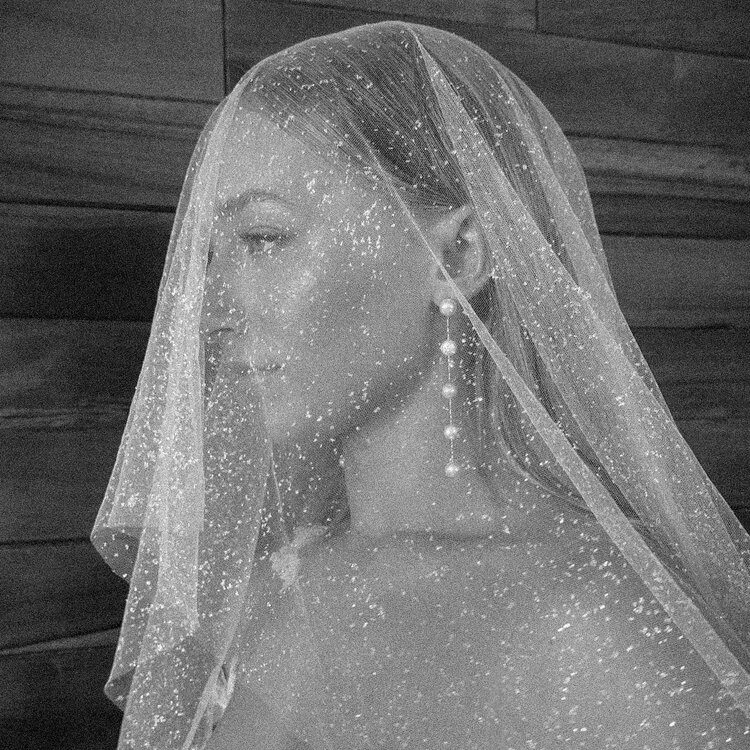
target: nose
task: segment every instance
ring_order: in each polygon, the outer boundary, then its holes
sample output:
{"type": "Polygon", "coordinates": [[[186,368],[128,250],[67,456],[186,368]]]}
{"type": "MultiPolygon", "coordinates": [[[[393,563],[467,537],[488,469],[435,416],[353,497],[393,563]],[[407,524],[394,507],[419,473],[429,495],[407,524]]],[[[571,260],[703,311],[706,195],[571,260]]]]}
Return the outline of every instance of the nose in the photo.
{"type": "Polygon", "coordinates": [[[226,339],[228,335],[234,336],[244,336],[249,329],[247,317],[241,309],[233,305],[222,305],[211,303],[207,295],[204,299],[201,317],[200,329],[201,337],[209,343],[220,339],[226,339]]]}
{"type": "Polygon", "coordinates": [[[212,261],[207,265],[201,319],[201,334],[208,340],[219,334],[234,333],[241,336],[248,331],[248,301],[242,271],[234,264],[230,267],[221,260],[224,255],[215,253],[215,243],[213,240],[208,254],[212,261]]]}

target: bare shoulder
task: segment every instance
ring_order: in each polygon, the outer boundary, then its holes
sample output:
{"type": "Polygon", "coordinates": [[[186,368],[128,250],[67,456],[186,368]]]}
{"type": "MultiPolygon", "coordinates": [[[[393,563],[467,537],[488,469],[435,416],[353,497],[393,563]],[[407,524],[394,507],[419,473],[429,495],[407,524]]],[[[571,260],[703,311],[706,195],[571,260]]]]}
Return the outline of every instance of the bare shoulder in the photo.
{"type": "MultiPolygon", "coordinates": [[[[454,695],[456,682],[477,687],[473,699],[502,716],[509,745],[534,740],[540,748],[554,745],[562,737],[573,746],[627,750],[700,750],[715,747],[741,748],[750,745],[748,722],[723,693],[716,678],[597,523],[570,515],[564,522],[517,539],[467,545],[400,544],[377,550],[350,540],[328,540],[312,546],[303,557],[298,596],[304,596],[307,616],[317,618],[319,637],[330,639],[326,653],[338,663],[340,679],[348,674],[357,685],[342,684],[342,691],[352,696],[356,689],[371,697],[361,711],[376,718],[388,710],[373,698],[405,691],[407,671],[415,694],[454,695]]],[[[279,608],[256,641],[259,647],[245,661],[247,683],[239,692],[233,709],[235,731],[255,731],[254,712],[268,713],[257,700],[255,686],[262,686],[272,705],[286,707],[267,731],[287,727],[274,742],[287,742],[315,717],[315,699],[303,686],[320,684],[309,670],[305,635],[292,611],[279,608]]],[[[450,703],[444,700],[434,724],[446,728],[450,703]]],[[[453,722],[458,726],[465,706],[458,701],[453,722]]]]}
{"type": "Polygon", "coordinates": [[[539,622],[547,624],[537,632],[540,673],[539,688],[560,709],[556,718],[548,716],[543,719],[584,732],[617,738],[617,748],[675,748],[744,747],[750,744],[750,724],[742,712],[736,709],[709,668],[599,525],[591,521],[560,541],[541,546],[536,555],[540,567],[534,582],[547,601],[538,612],[539,622]]]}

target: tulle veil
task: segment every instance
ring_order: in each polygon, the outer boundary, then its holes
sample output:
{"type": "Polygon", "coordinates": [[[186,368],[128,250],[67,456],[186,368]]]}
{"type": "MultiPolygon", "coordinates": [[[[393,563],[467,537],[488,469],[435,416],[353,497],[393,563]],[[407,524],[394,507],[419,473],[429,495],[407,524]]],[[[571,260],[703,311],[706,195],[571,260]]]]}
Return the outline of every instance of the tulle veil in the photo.
{"type": "MultiPolygon", "coordinates": [[[[750,718],[750,538],[680,433],[618,305],[582,169],[566,137],[545,107],[518,77],[478,47],[450,33],[417,24],[395,21],[358,27],[333,35],[343,44],[329,48],[324,37],[285,50],[254,65],[215,110],[196,146],[179,202],[145,357],[113,472],[90,538],[113,570],[129,581],[130,591],[107,695],[125,711],[120,747],[190,748],[204,745],[216,721],[216,699],[252,587],[255,555],[264,526],[275,522],[282,541],[290,542],[287,528],[268,512],[283,502],[260,392],[213,359],[202,323],[208,257],[223,150],[236,113],[252,91],[261,96],[263,112],[294,135],[306,128],[294,112],[346,111],[347,133],[305,135],[333,163],[366,176],[388,193],[420,235],[409,188],[394,173],[385,142],[376,142],[356,114],[359,99],[387,96],[382,80],[401,86],[406,76],[421,75],[432,121],[426,124],[404,117],[392,125],[406,153],[414,131],[427,126],[449,156],[457,187],[475,209],[489,253],[493,279],[507,304],[507,324],[519,332],[520,348],[511,350],[455,283],[452,293],[475,330],[494,375],[486,386],[503,393],[513,424],[496,424],[499,442],[513,458],[506,469],[537,481],[553,501],[590,511],[742,711],[750,718]],[[408,70],[377,54],[384,34],[397,34],[412,63],[408,70]],[[349,54],[350,86],[344,89],[330,72],[330,56],[349,54]],[[522,349],[536,364],[544,391],[520,368],[522,349]],[[376,59],[382,84],[375,86],[362,60],[376,59]],[[264,74],[274,67],[284,72],[276,78],[264,74]]],[[[432,253],[447,281],[453,282],[439,255],[432,253]]]]}

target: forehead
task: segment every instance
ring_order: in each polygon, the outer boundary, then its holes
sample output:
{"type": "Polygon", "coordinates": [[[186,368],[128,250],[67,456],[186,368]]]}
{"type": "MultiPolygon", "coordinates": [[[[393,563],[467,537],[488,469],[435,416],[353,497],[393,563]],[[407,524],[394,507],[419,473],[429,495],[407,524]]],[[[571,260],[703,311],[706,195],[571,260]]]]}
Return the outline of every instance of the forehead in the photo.
{"type": "Polygon", "coordinates": [[[312,208],[344,196],[351,199],[356,192],[362,197],[372,189],[366,188],[362,178],[348,172],[344,168],[322,158],[305,143],[282,129],[262,114],[248,109],[238,109],[225,144],[217,197],[220,203],[227,203],[250,191],[275,193],[293,205],[312,208]]]}

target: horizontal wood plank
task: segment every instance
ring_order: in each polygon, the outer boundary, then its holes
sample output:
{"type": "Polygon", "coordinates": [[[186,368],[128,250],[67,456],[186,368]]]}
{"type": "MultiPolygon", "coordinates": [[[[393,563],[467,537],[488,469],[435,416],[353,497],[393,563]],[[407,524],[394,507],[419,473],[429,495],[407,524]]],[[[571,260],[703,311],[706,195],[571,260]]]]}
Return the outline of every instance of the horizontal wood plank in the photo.
{"type": "MultiPolygon", "coordinates": [[[[0,541],[82,538],[90,533],[113,467],[147,343],[149,326],[144,322],[0,320],[0,369],[4,374],[0,387],[0,439],[6,448],[0,455],[0,484],[3,488],[0,518],[0,541]]],[[[679,426],[686,425],[694,449],[711,462],[729,502],[742,502],[750,487],[731,477],[744,466],[736,454],[737,445],[750,445],[750,368],[746,367],[750,348],[750,328],[694,330],[635,328],[634,335],[679,426]],[[692,424],[710,424],[709,432],[693,429],[692,424]]]]}
{"type": "Polygon", "coordinates": [[[127,409],[132,398],[145,353],[151,325],[147,322],[29,319],[0,319],[0,372],[4,373],[0,381],[0,411],[5,422],[17,410],[60,412],[86,407],[114,411],[127,409]]]}
{"type": "Polygon", "coordinates": [[[401,0],[325,0],[325,4],[317,0],[288,0],[292,3],[317,7],[323,4],[353,10],[375,11],[388,14],[396,18],[413,17],[450,20],[479,23],[498,27],[532,29],[536,29],[536,0],[465,0],[459,3],[452,0],[411,0],[408,4],[401,0]]]}
{"type": "Polygon", "coordinates": [[[571,136],[569,141],[584,170],[600,232],[624,235],[642,235],[708,237],[719,239],[748,239],[750,226],[750,149],[735,151],[724,148],[589,137],[571,136]]]}
{"type": "Polygon", "coordinates": [[[647,3],[627,2],[620,0],[537,0],[539,31],[590,39],[705,52],[750,58],[750,6],[742,2],[716,2],[712,0],[651,0],[647,3]]]}
{"type": "MultiPolygon", "coordinates": [[[[0,597],[4,605],[0,613],[0,649],[6,649],[118,627],[121,621],[127,590],[125,582],[111,572],[93,547],[87,542],[0,546],[0,564],[5,573],[0,584],[0,597]]],[[[731,505],[745,509],[750,506],[750,418],[716,421],[700,419],[679,421],[679,429],[710,478],[731,505]]]]}
{"type": "MultiPolygon", "coordinates": [[[[750,139],[750,60],[587,40],[450,20],[425,19],[426,23],[450,30],[481,46],[520,77],[547,107],[565,132],[571,134],[729,147],[736,150],[747,149],[750,139]]],[[[337,8],[241,0],[226,1],[227,66],[230,85],[259,60],[294,43],[359,25],[393,18],[390,14],[337,8]]]]}
{"type": "Polygon", "coordinates": [[[744,203],[750,202],[750,150],[695,145],[645,142],[628,139],[613,139],[572,135],[568,139],[585,172],[589,189],[593,192],[685,199],[706,199],[744,203]]]}
{"type": "MultiPolygon", "coordinates": [[[[744,418],[717,421],[701,419],[678,421],[678,428],[708,476],[731,507],[750,508],[750,420],[744,418]]],[[[747,516],[743,515],[740,520],[747,521],[747,516]]]]}
{"type": "Polygon", "coordinates": [[[750,369],[747,364],[750,353],[750,328],[734,328],[679,329],[675,328],[632,328],[634,337],[656,380],[675,419],[682,423],[692,420],[704,420],[720,422],[726,419],[750,419],[750,369]]]}
{"type": "Polygon", "coordinates": [[[36,0],[33,4],[20,0],[5,0],[0,7],[0,81],[22,84],[126,93],[147,96],[217,101],[223,95],[222,48],[222,9],[220,0],[134,0],[124,3],[113,0],[100,0],[94,3],[83,0],[36,0]]]}
{"type": "Polygon", "coordinates": [[[40,642],[119,626],[122,620],[127,592],[127,583],[109,569],[94,547],[88,542],[0,546],[0,566],[4,572],[0,585],[0,599],[3,603],[0,613],[0,649],[40,642]]]}
{"type": "Polygon", "coordinates": [[[63,410],[41,414],[37,412],[24,413],[22,418],[17,411],[0,416],[0,440],[3,446],[0,456],[0,541],[87,538],[93,525],[115,462],[127,415],[124,409],[109,409],[81,408],[74,411],[63,410]]]}
{"type": "Polygon", "coordinates": [[[649,327],[750,326],[750,255],[747,241],[712,241],[699,239],[655,237],[621,237],[604,235],[602,239],[619,304],[630,326],[649,327]]]}
{"type": "Polygon", "coordinates": [[[166,101],[81,92],[39,90],[6,85],[0,87],[0,125],[4,133],[4,147],[0,153],[0,200],[24,202],[54,202],[162,208],[170,209],[176,206],[185,172],[198,136],[212,109],[210,104],[166,101]]]}
{"type": "Polygon", "coordinates": [[[100,630],[73,636],[33,643],[22,646],[12,647],[0,649],[0,658],[8,656],[27,654],[38,654],[42,652],[54,651],[56,652],[83,649],[98,648],[104,646],[112,646],[117,644],[121,633],[121,626],[104,630],[100,630]]]}
{"type": "Polygon", "coordinates": [[[705,200],[701,197],[677,197],[668,195],[648,194],[647,190],[657,187],[655,181],[623,180],[612,177],[603,179],[598,178],[590,182],[592,203],[600,232],[624,235],[645,235],[671,237],[684,237],[724,240],[750,240],[750,211],[747,204],[733,201],[705,200]],[[634,192],[643,188],[643,192],[634,192]]]}
{"type": "Polygon", "coordinates": [[[141,320],[150,320],[153,316],[173,218],[173,214],[147,211],[128,211],[14,204],[0,204],[0,228],[3,238],[3,252],[0,256],[0,317],[32,317],[141,320]]]}
{"type": "Polygon", "coordinates": [[[101,646],[51,650],[0,657],[0,746],[9,750],[33,749],[78,750],[113,750],[117,745],[122,713],[104,694],[103,689],[114,659],[115,644],[101,646]]]}

